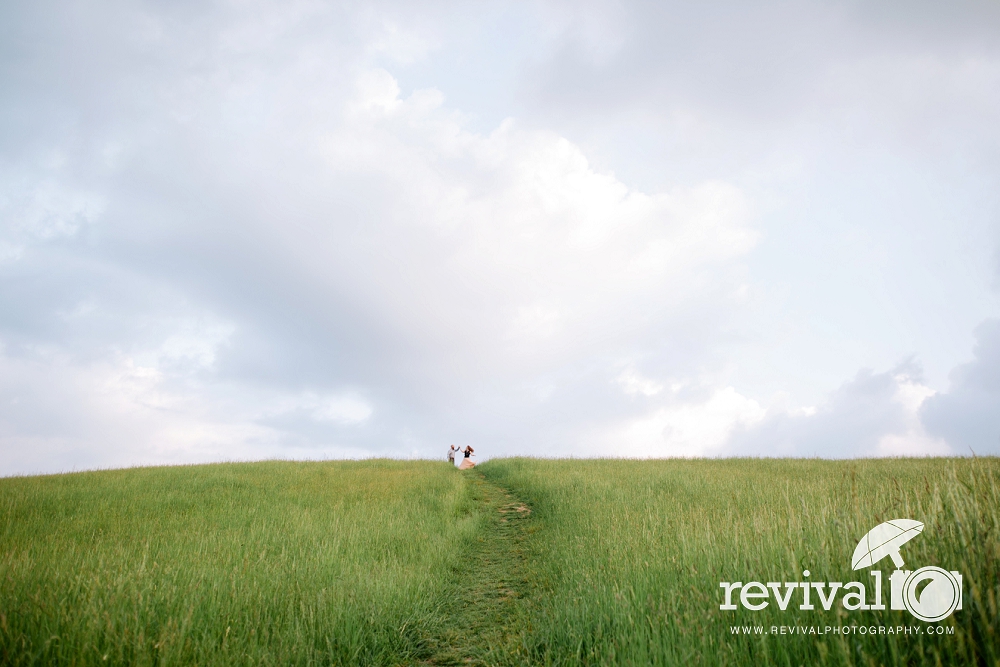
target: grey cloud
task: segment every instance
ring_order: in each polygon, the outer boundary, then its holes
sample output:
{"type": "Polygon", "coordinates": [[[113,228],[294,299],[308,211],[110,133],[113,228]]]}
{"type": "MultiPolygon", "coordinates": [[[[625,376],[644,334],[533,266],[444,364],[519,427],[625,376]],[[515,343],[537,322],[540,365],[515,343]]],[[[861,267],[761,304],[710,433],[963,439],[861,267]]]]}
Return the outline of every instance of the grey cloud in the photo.
{"type": "MultiPolygon", "coordinates": [[[[477,442],[496,453],[570,452],[588,434],[662,407],[665,394],[625,396],[617,379],[626,365],[662,386],[716,370],[739,331],[747,269],[740,261],[755,243],[753,202],[718,173],[643,193],[586,164],[583,152],[545,126],[545,114],[471,134],[458,110],[433,91],[394,93],[386,62],[403,71],[431,45],[471,19],[446,3],[425,8],[430,20],[406,6],[263,2],[252,12],[234,4],[144,3],[129,5],[14,3],[0,9],[0,282],[0,441],[7,458],[0,473],[141,462],[215,460],[221,457],[436,454],[439,442],[477,442]],[[397,49],[384,46],[388,20],[424,31],[397,49]]],[[[588,107],[639,105],[655,115],[664,101],[720,108],[739,98],[749,116],[781,118],[808,93],[823,50],[852,31],[826,35],[825,18],[851,12],[831,7],[673,8],[639,5],[624,9],[620,35],[592,32],[593,53],[571,32],[526,90],[540,108],[564,103],[583,120],[588,107]]],[[[905,428],[890,376],[867,374],[844,386],[814,418],[778,417],[736,439],[739,452],[868,453],[881,435],[905,428]]],[[[504,52],[493,60],[528,57],[504,52]]]]}
{"type": "MultiPolygon", "coordinates": [[[[862,369],[854,378],[837,389],[812,414],[788,412],[783,410],[772,411],[763,421],[747,428],[740,427],[732,435],[724,450],[730,454],[748,454],[762,456],[815,456],[844,458],[902,453],[887,450],[882,443],[884,437],[893,435],[905,437],[912,428],[913,416],[905,402],[899,400],[900,383],[921,383],[920,370],[911,360],[884,374],[862,369]]],[[[910,445],[909,453],[921,453],[921,442],[910,445]]],[[[936,454],[945,450],[938,445],[936,454]]]]}
{"type": "MultiPolygon", "coordinates": [[[[0,336],[9,373],[0,414],[6,446],[31,442],[38,462],[60,447],[50,466],[91,456],[95,465],[150,461],[331,451],[407,455],[457,436],[510,451],[570,440],[582,430],[624,408],[607,370],[641,351],[680,372],[695,365],[715,322],[728,318],[721,301],[736,276],[720,264],[750,247],[753,235],[743,230],[736,191],[718,185],[651,198],[587,169],[581,154],[559,137],[511,129],[489,136],[472,136],[434,96],[397,98],[384,71],[357,89],[358,76],[370,67],[349,28],[367,22],[363,12],[342,25],[328,12],[319,18],[283,11],[259,18],[144,5],[106,25],[90,15],[78,24],[50,21],[44,8],[18,20],[40,34],[21,42],[7,74],[14,79],[12,104],[67,118],[55,131],[22,113],[19,136],[7,135],[4,156],[27,180],[90,193],[104,203],[99,216],[59,238],[18,235],[22,255],[0,265],[6,307],[0,336]],[[349,420],[336,413],[350,397],[368,407],[349,420]],[[684,342],[685,354],[663,350],[664,341],[684,342]],[[368,103],[401,109],[396,115],[365,107],[368,103]],[[22,68],[35,71],[38,81],[16,76],[22,68]],[[355,109],[354,96],[375,94],[355,109]]],[[[8,178],[7,192],[22,181],[8,178]]]]}
{"type": "Polygon", "coordinates": [[[949,391],[929,398],[922,407],[921,417],[928,431],[945,438],[958,452],[988,455],[1000,454],[1000,321],[992,320],[983,323],[976,330],[976,342],[973,361],[959,366],[951,374],[949,391]]]}
{"type": "Polygon", "coordinates": [[[592,3],[577,7],[577,21],[568,22],[560,47],[539,63],[531,96],[584,113],[591,109],[657,102],[673,106],[708,106],[734,117],[754,116],[757,121],[778,122],[799,112],[803,100],[814,97],[838,63],[905,54],[933,58],[996,57],[1000,51],[1000,12],[994,3],[976,2],[944,6],[937,3],[850,3],[838,2],[745,4],[728,2],[688,3],[637,2],[633,3],[592,3]],[[607,17],[604,22],[586,20],[594,15],[607,17]]]}
{"type": "Polygon", "coordinates": [[[1000,18],[995,4],[971,2],[958,5],[820,2],[804,3],[600,3],[574,5],[555,45],[524,64],[515,97],[526,115],[555,128],[584,145],[600,164],[636,183],[682,182],[708,176],[781,183],[790,173],[830,181],[845,178],[851,168],[892,157],[885,169],[904,170],[910,165],[935,172],[935,180],[954,179],[954,173],[989,173],[994,181],[1000,169],[998,118],[1000,111],[1000,18]]]}

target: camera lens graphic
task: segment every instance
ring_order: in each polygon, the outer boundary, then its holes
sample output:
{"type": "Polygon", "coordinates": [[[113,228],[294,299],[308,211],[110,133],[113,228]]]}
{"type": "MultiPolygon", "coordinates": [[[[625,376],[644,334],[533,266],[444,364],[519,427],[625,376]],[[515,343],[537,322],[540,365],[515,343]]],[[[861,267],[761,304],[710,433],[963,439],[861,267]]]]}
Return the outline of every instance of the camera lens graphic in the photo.
{"type": "Polygon", "coordinates": [[[928,622],[936,622],[950,615],[957,607],[961,598],[960,584],[951,573],[937,566],[926,566],[911,573],[903,583],[903,601],[906,609],[919,619],[928,622]],[[927,584],[921,588],[922,583],[929,580],[927,584]]]}

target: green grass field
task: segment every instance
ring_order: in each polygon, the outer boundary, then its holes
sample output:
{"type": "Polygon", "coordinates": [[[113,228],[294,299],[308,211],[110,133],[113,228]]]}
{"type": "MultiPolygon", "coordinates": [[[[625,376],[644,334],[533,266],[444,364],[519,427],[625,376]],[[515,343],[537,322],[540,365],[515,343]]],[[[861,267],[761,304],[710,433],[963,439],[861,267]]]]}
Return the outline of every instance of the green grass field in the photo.
{"type": "MultiPolygon", "coordinates": [[[[529,503],[539,527],[533,547],[534,578],[543,587],[523,632],[524,657],[532,664],[736,665],[880,665],[1000,665],[1000,625],[997,614],[1000,580],[1000,467],[996,459],[962,460],[931,459],[838,461],[802,460],[545,461],[513,459],[493,461],[480,468],[486,477],[529,503]],[[731,626],[814,625],[920,625],[905,611],[846,612],[838,605],[829,611],[776,610],[773,602],[764,611],[720,611],[722,581],[798,582],[807,568],[813,581],[868,581],[867,571],[852,572],[851,557],[859,538],[878,523],[893,518],[914,518],[925,523],[924,533],[903,548],[909,566],[938,565],[964,573],[964,609],[941,623],[955,626],[955,634],[946,636],[733,636],[731,626]]],[[[888,559],[879,565],[887,575],[894,568],[888,559]]]]}
{"type": "MultiPolygon", "coordinates": [[[[635,461],[498,459],[463,473],[439,462],[279,462],[123,470],[0,480],[0,663],[15,665],[165,664],[318,665],[472,664],[541,665],[1000,665],[1000,524],[1000,462],[996,459],[635,461]],[[800,582],[807,568],[812,581],[868,581],[868,571],[852,572],[851,557],[858,539],[879,522],[899,517],[923,521],[925,531],[902,549],[909,569],[933,564],[963,572],[964,608],[938,624],[944,635],[734,635],[733,626],[928,626],[903,611],[845,611],[839,602],[829,610],[778,609],[722,611],[720,581],[800,582]]],[[[887,560],[877,565],[888,575],[894,566],[887,560]]]]}
{"type": "Polygon", "coordinates": [[[423,639],[439,631],[441,600],[452,570],[482,527],[467,480],[444,464],[378,461],[358,463],[265,463],[141,469],[0,480],[0,660],[5,664],[390,664],[419,655],[423,639]]]}

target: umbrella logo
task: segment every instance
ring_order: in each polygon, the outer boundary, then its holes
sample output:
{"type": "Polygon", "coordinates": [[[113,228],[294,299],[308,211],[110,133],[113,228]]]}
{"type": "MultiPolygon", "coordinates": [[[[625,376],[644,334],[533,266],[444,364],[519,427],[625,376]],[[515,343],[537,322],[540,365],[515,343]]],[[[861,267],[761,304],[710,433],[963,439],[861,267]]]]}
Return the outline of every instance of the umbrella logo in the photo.
{"type": "Polygon", "coordinates": [[[890,577],[892,609],[906,609],[917,618],[926,622],[935,622],[946,618],[962,606],[962,575],[957,572],[950,572],[936,566],[927,566],[914,571],[902,570],[905,565],[900,548],[923,531],[924,523],[910,519],[895,519],[880,524],[867,533],[859,542],[852,557],[852,568],[856,570],[873,566],[888,555],[897,568],[890,577]]]}
{"type": "Polygon", "coordinates": [[[852,560],[852,568],[856,570],[866,567],[871,567],[886,556],[890,556],[897,569],[904,568],[904,562],[900,553],[900,547],[923,531],[924,525],[918,521],[907,519],[895,519],[878,525],[866,534],[857,545],[852,560]]]}

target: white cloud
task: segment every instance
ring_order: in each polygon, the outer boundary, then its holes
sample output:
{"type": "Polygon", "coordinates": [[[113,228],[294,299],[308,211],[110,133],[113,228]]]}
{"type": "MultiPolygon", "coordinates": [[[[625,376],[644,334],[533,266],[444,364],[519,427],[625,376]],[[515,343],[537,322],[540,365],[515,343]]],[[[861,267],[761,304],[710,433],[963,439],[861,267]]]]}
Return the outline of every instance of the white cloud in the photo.
{"type": "Polygon", "coordinates": [[[381,29],[370,43],[369,48],[374,54],[384,54],[397,64],[409,65],[426,57],[428,53],[438,46],[434,41],[417,29],[408,27],[396,21],[383,21],[381,29]]]}
{"type": "Polygon", "coordinates": [[[157,366],[170,368],[185,367],[195,371],[210,370],[215,366],[219,349],[228,343],[235,332],[235,326],[230,323],[206,323],[189,321],[170,324],[170,328],[172,332],[152,354],[157,366]]]}
{"type": "Polygon", "coordinates": [[[25,248],[35,243],[56,242],[73,237],[83,228],[99,219],[106,205],[104,198],[98,194],[50,180],[34,181],[26,174],[0,170],[0,260],[20,258],[25,248]]]}
{"type": "Polygon", "coordinates": [[[0,430],[5,453],[0,474],[64,471],[68,470],[150,464],[201,462],[252,457],[250,443],[275,442],[280,435],[268,428],[236,419],[228,420],[210,410],[192,394],[171,392],[158,369],[136,365],[131,359],[123,358],[76,365],[61,355],[49,352],[31,360],[0,357],[0,400],[4,402],[0,430]]]}
{"type": "Polygon", "coordinates": [[[615,379],[625,393],[629,395],[635,395],[654,396],[663,391],[664,386],[660,383],[645,377],[636,371],[633,367],[628,367],[615,379]]]}
{"type": "Polygon", "coordinates": [[[373,406],[361,397],[349,392],[338,394],[325,394],[321,395],[314,392],[305,392],[297,396],[286,398],[277,402],[276,407],[270,412],[271,416],[280,416],[299,413],[304,413],[314,420],[322,422],[330,422],[347,425],[355,425],[363,423],[371,417],[374,411],[373,406]]]}
{"type": "MultiPolygon", "coordinates": [[[[400,89],[395,79],[386,71],[382,69],[366,71],[358,78],[356,83],[357,95],[351,102],[348,108],[352,115],[362,116],[370,114],[377,118],[388,115],[397,109],[401,103],[399,97],[400,89]]],[[[350,133],[342,133],[329,142],[330,147],[336,150],[342,139],[347,138],[350,133]]],[[[358,142],[361,148],[365,147],[364,142],[358,142]]],[[[358,156],[347,155],[349,160],[358,156]]]]}
{"type": "Polygon", "coordinates": [[[347,424],[358,424],[368,420],[372,415],[374,411],[371,405],[355,396],[349,395],[345,396],[334,396],[324,398],[313,414],[316,419],[347,424]]]}
{"type": "MultiPolygon", "coordinates": [[[[435,91],[417,91],[405,98],[398,97],[398,84],[383,71],[364,73],[343,125],[324,139],[323,154],[333,174],[362,173],[378,182],[379,224],[367,234],[365,255],[344,256],[341,270],[352,273],[372,306],[439,341],[461,339],[464,348],[487,349],[499,364],[507,361],[503,350],[534,355],[567,354],[593,342],[594,337],[612,338],[649,316],[641,304],[654,301],[666,306],[686,302],[718,282],[706,273],[712,267],[750,251],[757,235],[746,225],[752,212],[740,189],[718,181],[651,195],[631,189],[611,175],[594,171],[577,145],[549,132],[522,129],[508,120],[486,136],[468,131],[435,91]],[[406,284],[380,284],[361,275],[383,276],[405,274],[406,284]],[[388,252],[375,256],[368,247],[381,243],[388,252]]],[[[318,275],[327,259],[316,257],[318,275]]],[[[314,250],[301,248],[306,257],[314,250]]]]}
{"type": "MultiPolygon", "coordinates": [[[[928,434],[920,420],[920,406],[937,392],[921,383],[915,368],[904,366],[892,373],[874,376],[864,374],[835,392],[820,406],[793,406],[788,395],[778,394],[766,405],[741,394],[732,387],[707,391],[703,386],[699,396],[678,395],[682,385],[661,400],[662,406],[609,432],[595,447],[598,451],[620,446],[620,455],[642,457],[683,457],[732,455],[799,456],[814,454],[817,445],[823,445],[826,456],[903,456],[948,455],[953,451],[944,440],[928,434]]],[[[642,394],[643,379],[629,368],[619,379],[629,394],[642,394]]]]}
{"type": "Polygon", "coordinates": [[[899,374],[894,377],[896,384],[896,392],[894,399],[904,410],[904,422],[901,432],[887,433],[880,438],[873,454],[879,456],[911,456],[934,455],[944,456],[952,454],[952,448],[941,438],[936,438],[928,434],[920,418],[920,410],[925,401],[938,393],[906,374],[899,374]]]}
{"type": "Polygon", "coordinates": [[[750,428],[763,420],[767,411],[755,401],[738,393],[732,386],[715,391],[704,401],[676,401],[669,405],[658,409],[651,414],[631,421],[607,435],[607,445],[619,446],[621,455],[640,458],[712,456],[721,453],[731,434],[738,427],[750,428]]]}
{"type": "Polygon", "coordinates": [[[738,425],[719,452],[729,455],[749,454],[767,456],[809,456],[822,455],[830,457],[948,455],[954,451],[943,439],[934,437],[925,430],[920,417],[922,405],[936,393],[922,382],[919,368],[910,361],[889,372],[877,374],[863,371],[829,395],[820,405],[794,408],[789,405],[787,396],[778,396],[757,421],[738,425]]]}
{"type": "Polygon", "coordinates": [[[731,11],[667,5],[551,5],[522,14],[453,7],[264,2],[257,7],[137,5],[127,11],[69,7],[67,18],[44,3],[5,6],[0,22],[35,36],[5,51],[0,112],[10,123],[0,140],[0,278],[16,288],[0,291],[0,442],[7,471],[274,456],[439,454],[439,444],[455,439],[484,444],[490,454],[535,452],[650,455],[923,453],[955,446],[960,407],[974,404],[975,437],[990,442],[993,388],[958,382],[951,392],[935,394],[913,370],[861,374],[830,393],[829,389],[858,367],[884,368],[907,353],[960,347],[988,301],[961,287],[979,280],[957,238],[980,251],[991,243],[963,220],[994,217],[996,112],[997,55],[989,24],[949,10],[937,18],[985,42],[952,41],[930,21],[885,22],[856,10],[728,7],[731,11]],[[938,328],[913,324],[937,289],[949,309],[962,300],[962,316],[938,328]]]}
{"type": "MultiPolygon", "coordinates": [[[[255,215],[233,230],[228,219],[194,225],[165,225],[152,234],[133,236],[130,221],[113,221],[134,253],[161,262],[160,245],[146,247],[148,237],[169,248],[199,247],[208,231],[227,240],[204,249],[206,264],[151,277],[166,290],[193,284],[206,293],[228,288],[229,277],[215,268],[244,262],[255,273],[279,277],[252,290],[280,290],[298,303],[293,315],[327,341],[300,354],[324,356],[339,345],[336,320],[374,328],[347,344],[358,364],[353,378],[306,379],[291,372],[298,360],[276,365],[274,353],[297,355],[295,339],[260,340],[264,350],[247,358],[247,346],[261,330],[282,325],[284,303],[249,302],[247,312],[229,307],[226,318],[184,301],[144,304],[145,340],[118,340],[119,356],[102,366],[68,356],[59,365],[38,357],[31,364],[50,364],[50,372],[103,383],[89,400],[98,402],[87,430],[63,434],[82,449],[121,447],[116,460],[170,459],[181,452],[200,460],[230,437],[229,455],[250,451],[278,454],[293,446],[364,448],[380,429],[393,428],[408,447],[428,436],[395,421],[417,406],[429,416],[462,410],[484,424],[514,420],[521,409],[571,393],[570,368],[593,350],[627,347],[652,324],[670,331],[673,308],[710,304],[714,293],[731,294],[729,272],[714,269],[751,250],[750,205],[737,187],[717,181],[650,195],[625,186],[612,175],[593,170],[580,148],[562,137],[506,121],[486,136],[468,130],[435,90],[417,91],[402,98],[397,81],[382,69],[362,72],[330,123],[311,130],[323,140],[316,149],[322,164],[286,175],[303,177],[293,191],[272,191],[269,171],[244,173],[247,196],[289,216],[279,225],[255,215]],[[146,448],[93,439],[112,419],[101,414],[128,414],[146,448]],[[344,178],[361,179],[358,192],[340,192],[338,205],[330,208],[328,184],[344,178]],[[238,377],[261,363],[270,365],[281,387],[238,377]],[[395,336],[397,351],[366,352],[365,338],[395,336]],[[404,369],[387,385],[380,368],[384,363],[404,369]],[[362,211],[357,222],[336,222],[342,210],[362,211]],[[391,406],[375,411],[381,396],[393,396],[391,406]],[[357,314],[338,313],[349,302],[357,314]],[[239,252],[250,247],[255,264],[239,252]]],[[[85,295],[65,308],[67,325],[77,330],[116,316],[113,303],[85,295]]],[[[682,411],[665,418],[680,435],[670,441],[678,448],[698,437],[692,416],[682,411]]],[[[634,375],[621,379],[624,389],[650,398],[663,389],[657,380],[634,375]]],[[[614,353],[586,373],[602,375],[621,367],[614,353]]],[[[264,135],[260,142],[280,163],[285,151],[264,135]]],[[[723,391],[707,414],[729,408],[723,391]]],[[[59,405],[42,400],[36,409],[59,414],[59,405]]],[[[242,300],[247,283],[226,297],[230,303],[242,300]]],[[[126,263],[130,272],[145,272],[143,264],[126,263]]],[[[392,451],[394,438],[375,451],[392,451]]],[[[142,220],[143,209],[128,214],[142,220]]]]}

